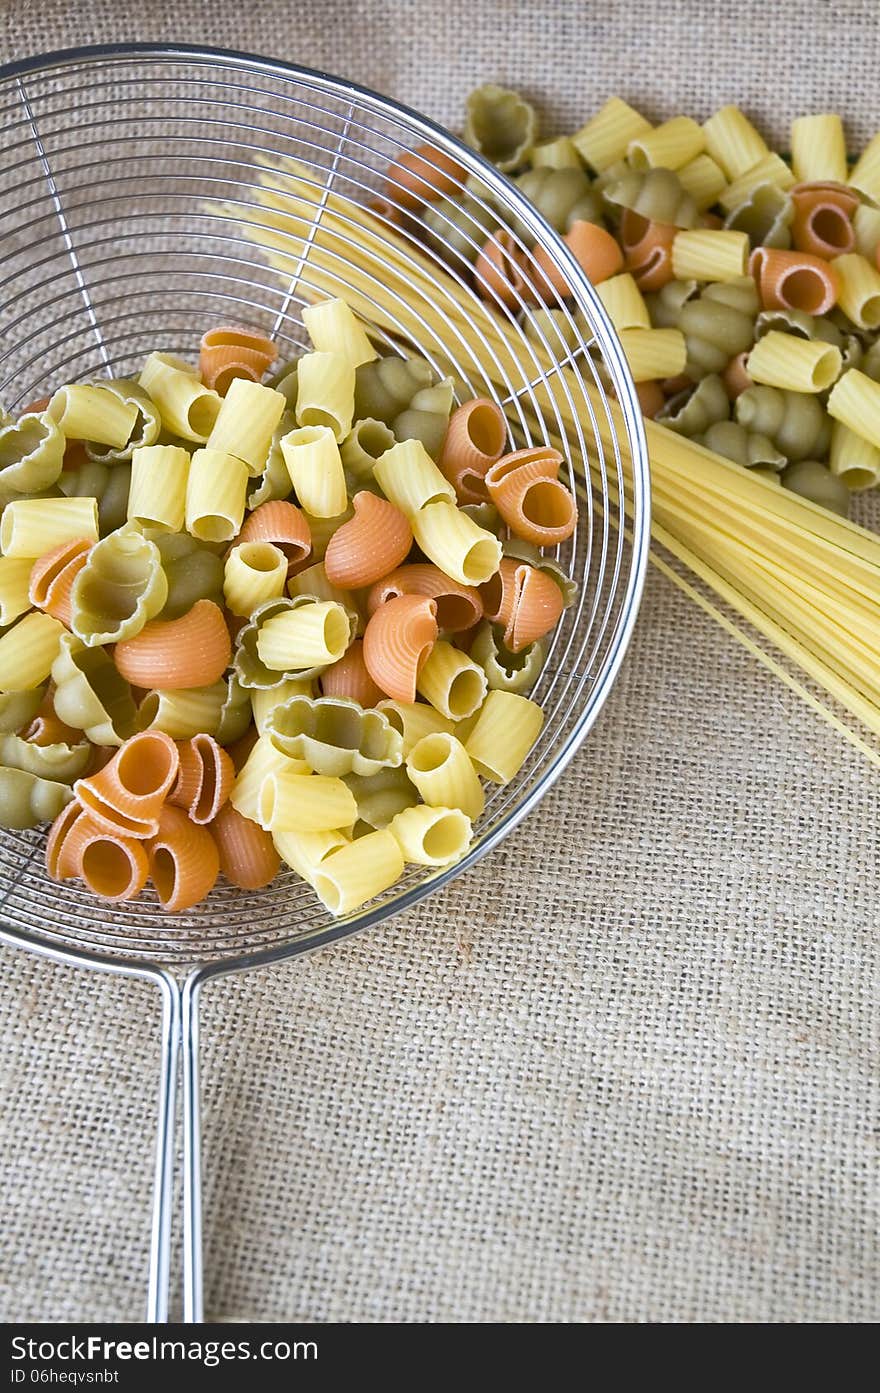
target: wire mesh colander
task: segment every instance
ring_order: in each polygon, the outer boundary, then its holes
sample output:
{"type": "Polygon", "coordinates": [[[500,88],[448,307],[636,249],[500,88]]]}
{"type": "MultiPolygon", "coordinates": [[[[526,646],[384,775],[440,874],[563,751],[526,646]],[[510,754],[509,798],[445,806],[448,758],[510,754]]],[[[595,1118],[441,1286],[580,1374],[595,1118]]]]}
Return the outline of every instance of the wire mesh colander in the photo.
{"type": "MultiPolygon", "coordinates": [[[[491,392],[505,409],[515,444],[557,441],[581,500],[581,523],[557,558],[579,585],[578,601],[564,614],[533,696],[547,713],[541,737],[513,783],[490,790],[472,849],[458,865],[431,875],[413,867],[390,893],[349,918],[334,922],[301,880],[287,872],[258,894],[218,887],[200,910],[178,917],[164,915],[149,894],[108,914],[81,889],[49,882],[43,868],[41,833],[0,832],[0,938],[57,960],[137,977],[159,985],[163,1001],[163,1056],[147,1318],[167,1319],[177,1085],[182,1059],[184,1174],[184,1309],[187,1320],[202,1317],[197,1044],[198,992],[210,977],[267,964],[330,944],[406,908],[472,865],[527,813],[557,777],[592,725],[619,668],[635,618],[647,554],[648,510],[647,464],[637,405],[621,352],[595,295],[563,244],[511,183],[434,124],[380,96],[328,76],[244,55],[183,47],[132,46],[81,50],[39,57],[0,70],[0,402],[11,411],[69,381],[132,374],[154,348],[190,357],[204,328],[229,321],[268,331],[288,358],[308,346],[300,311],[325,285],[330,261],[339,295],[357,284],[366,318],[373,300],[384,352],[416,351],[454,378],[460,398],[491,392]],[[441,356],[413,291],[389,306],[387,267],[375,256],[365,283],[357,268],[358,223],[337,210],[376,199],[389,164],[406,149],[426,142],[454,157],[467,173],[468,213],[453,212],[445,238],[442,210],[428,250],[405,220],[395,232],[412,250],[413,284],[424,284],[426,254],[432,304],[450,331],[441,356]],[[528,265],[513,334],[517,365],[499,361],[472,292],[472,261],[490,226],[512,225],[520,246],[541,248],[566,272],[573,304],[554,322],[530,308],[528,265]],[[262,246],[261,199],[293,159],[303,166],[312,215],[281,263],[262,246]],[[326,236],[326,208],[335,208],[332,247],[326,236]],[[611,427],[610,397],[620,408],[611,427]]],[[[409,284],[397,242],[395,284],[409,284]]],[[[384,214],[397,222],[395,189],[384,214]]]]}

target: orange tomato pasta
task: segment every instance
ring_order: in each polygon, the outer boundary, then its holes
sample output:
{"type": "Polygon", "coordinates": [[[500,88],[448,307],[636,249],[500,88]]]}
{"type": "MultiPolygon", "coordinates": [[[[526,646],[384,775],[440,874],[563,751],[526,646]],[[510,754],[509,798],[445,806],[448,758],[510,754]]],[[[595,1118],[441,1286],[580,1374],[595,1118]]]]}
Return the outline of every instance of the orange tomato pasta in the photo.
{"type": "Polygon", "coordinates": [[[236,543],[263,541],[274,544],[288,558],[288,574],[304,563],[311,553],[312,542],[309,524],[302,510],[286,500],[275,500],[260,505],[247,518],[236,539],[236,543]]]}
{"type": "Polygon", "coordinates": [[[327,697],[344,697],[355,701],[365,708],[374,707],[382,699],[384,694],[371,677],[363,657],[363,641],[357,638],[338,662],[327,667],[320,676],[321,693],[327,697]]]}
{"type": "Polygon", "coordinates": [[[133,736],[117,751],[107,765],[97,773],[77,781],[74,786],[75,795],[91,819],[107,830],[139,840],[156,835],[160,811],[177,777],[179,765],[178,749],[171,737],[157,730],[148,730],[133,736]]]}
{"type": "Polygon", "coordinates": [[[256,823],[243,817],[227,802],[209,827],[218,852],[220,874],[233,885],[246,890],[260,889],[272,881],[280,869],[281,861],[271,835],[256,823]]]}
{"type": "Polygon", "coordinates": [[[232,649],[229,631],[219,606],[208,600],[200,600],[185,614],[177,620],[152,620],[133,638],[120,642],[115,646],[114,658],[118,671],[132,684],[146,689],[173,690],[210,686],[221,678],[230,662],[232,649]]]}
{"type": "Polygon", "coordinates": [[[368,621],[363,637],[363,658],[371,678],[385,695],[400,702],[414,702],[416,695],[416,684],[419,671],[429,655],[438,637],[437,608],[435,601],[425,596],[402,593],[379,607],[368,621]]]}
{"type": "Polygon", "coordinates": [[[409,553],[413,542],[413,534],[407,518],[395,505],[366,490],[356,493],[353,499],[354,516],[335,531],[328,542],[323,564],[327,579],[340,589],[356,589],[368,586],[400,564],[409,553]]]}
{"type": "Polygon", "coordinates": [[[235,767],[231,758],[212,736],[201,732],[184,742],[178,742],[179,764],[177,779],[167,801],[183,808],[194,823],[202,825],[212,822],[217,816],[229,797],[236,775],[235,767]]]}
{"type": "Polygon", "coordinates": [[[163,908],[168,913],[179,913],[191,908],[207,896],[217,880],[220,868],[218,849],[209,830],[194,823],[178,808],[167,805],[161,809],[157,834],[148,841],[146,846],[149,862],[149,873],[163,908]]]}
{"type": "Polygon", "coordinates": [[[749,272],[757,282],[762,303],[765,309],[797,309],[814,316],[827,313],[835,304],[839,290],[839,282],[834,270],[821,258],[802,251],[794,252],[759,247],[752,253],[749,263],[749,272]]]}
{"type": "Polygon", "coordinates": [[[201,339],[199,358],[199,369],[202,380],[206,386],[224,396],[233,379],[240,376],[258,382],[277,357],[277,348],[273,341],[253,331],[229,326],[220,326],[206,332],[201,339]]]}
{"type": "Polygon", "coordinates": [[[846,186],[825,182],[799,184],[789,192],[794,211],[791,226],[792,240],[796,249],[826,259],[851,252],[855,249],[856,237],[852,219],[859,204],[857,196],[846,186]]]}
{"type": "Polygon", "coordinates": [[[507,434],[507,420],[498,404],[486,398],[478,398],[463,404],[451,416],[438,461],[439,469],[453,485],[459,503],[479,503],[486,500],[485,473],[503,452],[507,434]]]}
{"type": "Polygon", "coordinates": [[[404,154],[388,167],[386,179],[387,196],[390,202],[402,208],[411,208],[459,191],[466,178],[465,172],[455,159],[431,145],[424,144],[404,154]]]}
{"type": "Polygon", "coordinates": [[[437,566],[431,563],[412,563],[396,569],[374,585],[367,596],[367,611],[371,615],[388,600],[398,595],[411,594],[428,596],[435,601],[437,623],[440,630],[449,633],[459,633],[471,628],[483,617],[483,607],[479,589],[452,580],[437,566]]]}
{"type": "Polygon", "coordinates": [[[82,538],[64,542],[53,548],[33,563],[30,576],[29,597],[31,604],[56,618],[68,628],[71,623],[71,593],[74,582],[85,564],[94,542],[90,539],[82,538]]]}

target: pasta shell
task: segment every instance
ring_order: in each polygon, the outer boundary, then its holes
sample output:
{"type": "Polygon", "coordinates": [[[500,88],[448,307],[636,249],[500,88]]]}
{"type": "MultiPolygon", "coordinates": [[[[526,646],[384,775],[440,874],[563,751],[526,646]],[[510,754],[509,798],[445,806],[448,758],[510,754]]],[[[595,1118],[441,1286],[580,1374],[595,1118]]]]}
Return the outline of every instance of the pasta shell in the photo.
{"type": "Polygon", "coordinates": [[[749,271],[758,285],[763,307],[767,309],[798,309],[812,315],[826,314],[835,304],[839,290],[839,279],[832,267],[823,259],[805,252],[793,252],[759,247],[752,253],[749,263],[749,271]]]}
{"type": "Polygon", "coordinates": [[[219,812],[210,829],[218,851],[220,872],[228,882],[242,889],[253,890],[267,886],[279,871],[281,862],[271,835],[250,819],[245,818],[227,803],[219,812]]]}
{"type": "Polygon", "coordinates": [[[356,589],[370,585],[400,564],[408,554],[413,544],[413,534],[406,516],[391,503],[363,489],[353,497],[354,516],[335,531],[328,544],[324,559],[324,569],[330,583],[344,589],[356,589]]]}
{"type": "Polygon", "coordinates": [[[479,588],[486,618],[505,629],[505,642],[507,642],[506,632],[511,623],[516,602],[517,576],[520,562],[504,556],[501,562],[497,574],[479,588]]]}
{"type": "Polygon", "coordinates": [[[178,743],[179,761],[178,775],[168,801],[184,809],[193,822],[200,825],[208,824],[215,818],[227,800],[236,776],[235,766],[229,754],[221,748],[212,736],[201,732],[187,741],[178,743]]]}
{"type": "Polygon", "coordinates": [[[388,169],[386,184],[389,200],[401,207],[410,208],[462,191],[467,176],[462,166],[451,156],[429,144],[423,144],[399,157],[388,169]]]}
{"type": "Polygon", "coordinates": [[[556,477],[559,460],[556,451],[538,449],[518,452],[499,461],[487,472],[486,481],[491,499],[514,535],[539,546],[554,546],[573,534],[577,523],[577,506],[571,493],[556,477]],[[518,463],[517,456],[533,456],[518,463]]]}
{"type": "Polygon", "coordinates": [[[531,283],[527,275],[530,259],[509,229],[497,228],[485,242],[474,265],[474,275],[477,292],[485,299],[491,302],[497,301],[509,308],[517,308],[530,297],[531,283]]]}
{"type": "Polygon", "coordinates": [[[123,902],[135,898],[144,887],[149,871],[147,854],[141,842],[103,824],[84,811],[77,802],[68,806],[77,810],[77,815],[65,820],[64,813],[53,823],[46,852],[48,873],[55,879],[80,877],[92,893],[112,902],[123,902]]]}
{"type": "Polygon", "coordinates": [[[647,292],[657,291],[674,278],[672,264],[672,245],[677,230],[675,226],[651,221],[628,208],[622,215],[619,233],[624,255],[624,265],[630,272],[641,290],[647,292]]]}
{"type": "Polygon", "coordinates": [[[234,544],[255,541],[267,541],[278,547],[288,559],[288,575],[311,555],[312,541],[309,524],[303,512],[295,505],[284,500],[274,500],[257,507],[246,520],[234,544]]]}
{"type": "Polygon", "coordinates": [[[489,398],[478,398],[461,405],[451,416],[438,462],[440,470],[454,486],[459,503],[484,503],[487,497],[484,479],[486,471],[502,454],[506,440],[507,425],[503,410],[489,398]]]}
{"type": "Polygon", "coordinates": [[[789,192],[794,211],[791,227],[793,244],[799,250],[827,259],[854,251],[856,239],[852,218],[859,204],[858,198],[845,186],[829,182],[817,182],[798,185],[789,192]]]}
{"type": "Polygon", "coordinates": [[[74,792],[85,810],[96,823],[112,832],[137,839],[149,838],[156,835],[160,811],[177,777],[179,762],[178,750],[171,737],[157,730],[148,730],[131,737],[100,772],[76,782],[74,792]]]}
{"type": "Polygon", "coordinates": [[[86,563],[87,557],[94,543],[86,538],[67,541],[52,549],[34,562],[30,575],[29,598],[32,605],[50,614],[69,628],[71,621],[71,592],[75,579],[86,563]]]}
{"type": "MultiPolygon", "coordinates": [[[[562,239],[570,249],[587,278],[594,284],[601,283],[622,269],[624,262],[623,254],[617,241],[606,229],[586,220],[577,220],[562,239]]],[[[571,293],[564,271],[545,248],[537,247],[534,254],[535,270],[535,289],[544,299],[555,293],[563,297],[571,293]]]]}
{"type": "Polygon", "coordinates": [[[81,731],[63,722],[55,712],[54,699],[54,688],[51,684],[31,720],[20,732],[21,738],[34,745],[45,746],[62,743],[72,746],[82,742],[84,737],[81,731]]]}
{"type": "Polygon", "coordinates": [[[234,377],[244,377],[258,382],[278,356],[275,342],[252,331],[228,326],[221,326],[204,333],[200,344],[199,367],[201,377],[206,386],[224,395],[234,377]]]}
{"type": "Polygon", "coordinates": [[[427,596],[403,594],[389,600],[374,613],[366,626],[363,642],[363,656],[368,672],[381,691],[393,699],[404,702],[414,702],[416,695],[416,683],[419,671],[430,653],[438,637],[437,610],[436,602],[427,596]]]}
{"type": "Polygon", "coordinates": [[[158,832],[148,843],[149,872],[164,910],[170,913],[179,913],[191,908],[206,897],[216,882],[220,867],[218,850],[209,829],[195,824],[178,808],[166,805],[161,811],[158,832]]]}
{"type": "Polygon", "coordinates": [[[319,678],[322,694],[327,697],[350,698],[366,708],[375,706],[383,697],[383,693],[370,676],[363,657],[363,640],[356,640],[340,660],[325,669],[319,678]]]}
{"type": "Polygon", "coordinates": [[[221,678],[231,660],[232,646],[229,632],[220,607],[209,600],[198,600],[188,613],[176,620],[153,620],[146,624],[138,635],[115,645],[114,658],[118,671],[132,684],[149,689],[173,690],[209,686],[221,678]]]}
{"type": "Polygon", "coordinates": [[[406,594],[427,596],[435,601],[438,629],[448,633],[461,633],[483,618],[483,608],[478,588],[458,583],[449,577],[438,567],[430,563],[414,563],[396,569],[372,587],[367,598],[368,613],[372,615],[391,598],[406,594]]]}

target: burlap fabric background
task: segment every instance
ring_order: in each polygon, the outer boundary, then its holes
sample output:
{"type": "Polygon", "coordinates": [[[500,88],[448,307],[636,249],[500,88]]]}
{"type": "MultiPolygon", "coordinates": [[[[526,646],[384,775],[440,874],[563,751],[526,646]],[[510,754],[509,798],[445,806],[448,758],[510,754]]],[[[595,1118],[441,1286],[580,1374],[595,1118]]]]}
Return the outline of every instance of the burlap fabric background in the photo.
{"type": "MultiPolygon", "coordinates": [[[[207,1309],[212,1318],[354,1320],[867,1321],[877,1316],[877,782],[852,751],[660,579],[651,575],[632,652],[604,715],[575,764],[534,816],[472,874],[406,917],[324,956],[210,989],[204,1011],[207,1309]]],[[[649,0],[594,5],[460,0],[431,3],[167,3],[0,3],[2,58],[83,42],[142,39],[216,42],[323,67],[377,87],[456,125],[465,92],[487,77],[523,86],[556,124],[576,123],[615,90],[657,114],[701,114],[736,98],[782,143],[793,113],[840,108],[856,146],[880,124],[880,35],[874,3],[689,3],[649,0]]],[[[157,1004],[145,990],[8,953],[3,955],[0,1070],[3,1219],[0,1229],[0,1316],[10,1319],[139,1318],[143,1304],[154,1121],[157,1004]]]]}

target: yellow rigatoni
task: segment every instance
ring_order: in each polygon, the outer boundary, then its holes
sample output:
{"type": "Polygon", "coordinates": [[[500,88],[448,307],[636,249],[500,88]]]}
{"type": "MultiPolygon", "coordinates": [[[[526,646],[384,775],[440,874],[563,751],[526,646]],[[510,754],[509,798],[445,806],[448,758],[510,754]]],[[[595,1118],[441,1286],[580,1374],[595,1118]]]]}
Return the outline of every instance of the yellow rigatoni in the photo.
{"type": "Polygon", "coordinates": [[[322,862],[314,874],[313,887],[321,900],[334,916],[341,916],[352,912],[363,904],[391,887],[403,875],[404,865],[403,855],[396,840],[388,829],[370,833],[330,853],[322,862]]]}
{"type": "Polygon", "coordinates": [[[791,128],[791,151],[793,171],[797,182],[829,181],[843,183],[847,182],[848,171],[845,136],[840,115],[831,113],[805,116],[793,120],[791,128]]]}
{"type": "Polygon", "coordinates": [[[177,436],[196,443],[204,443],[210,434],[222,405],[222,397],[203,385],[194,368],[174,355],[155,352],[148,357],[138,380],[158,408],[164,428],[177,436]]]}
{"type": "Polygon", "coordinates": [[[640,171],[658,167],[676,171],[703,153],[705,146],[705,135],[699,124],[690,117],[678,116],[664,122],[660,125],[638,136],[630,142],[627,152],[628,161],[633,168],[640,171]]]}
{"type": "Polygon", "coordinates": [[[454,735],[438,733],[423,737],[412,749],[406,759],[407,774],[426,804],[448,808],[458,808],[473,820],[483,812],[485,796],[474,766],[463,745],[454,735]]]}
{"type": "Polygon", "coordinates": [[[260,822],[260,796],[264,782],[270,775],[290,773],[304,775],[309,771],[304,762],[292,760],[275,748],[266,736],[261,736],[251,750],[237,777],[230,794],[229,801],[241,816],[260,822]]]}
{"type": "Polygon", "coordinates": [[[345,511],[348,501],[344,470],[334,431],[326,425],[309,425],[292,430],[282,437],[280,446],[293,488],[301,505],[307,514],[319,518],[335,518],[345,511]]]}
{"type": "Polygon", "coordinates": [[[853,216],[853,224],[856,240],[856,250],[869,260],[876,258],[877,252],[880,245],[880,210],[867,204],[860,204],[853,216]]]}
{"type": "Polygon", "coordinates": [[[880,385],[858,369],[851,369],[843,373],[833,388],[827,400],[828,415],[880,449],[880,385]]]}
{"type": "Polygon", "coordinates": [[[383,698],[377,705],[377,709],[381,710],[395,729],[401,734],[403,741],[402,752],[405,758],[419,741],[427,735],[439,733],[453,734],[454,722],[441,714],[434,707],[423,702],[407,703],[383,698]]]}
{"type": "Polygon", "coordinates": [[[481,706],[486,693],[487,681],[485,672],[463,652],[444,640],[436,641],[429,656],[419,671],[417,685],[418,693],[446,718],[456,721],[469,717],[481,706]]]}
{"type": "Polygon", "coordinates": [[[99,385],[87,384],[75,384],[60,388],[52,397],[47,408],[47,414],[59,427],[66,438],[94,442],[120,449],[127,444],[137,420],[138,410],[132,401],[127,402],[116,394],[99,385]]]}
{"type": "Polygon", "coordinates": [[[748,235],[742,232],[710,229],[678,230],[672,244],[672,259],[673,273],[676,279],[721,282],[734,280],[746,274],[750,245],[748,235]]]}
{"type": "Polygon", "coordinates": [[[178,532],[184,527],[187,485],[190,465],[190,455],[183,447],[154,445],[135,449],[132,454],[132,469],[127,510],[128,520],[144,527],[170,533],[178,532]]]}
{"type": "Polygon", "coordinates": [[[640,382],[679,376],[684,370],[687,358],[687,348],[684,334],[678,329],[633,328],[619,331],[619,336],[634,382],[640,382]]]}
{"type": "Polygon", "coordinates": [[[880,132],[867,145],[850,173],[849,184],[857,189],[875,204],[880,202],[880,132]]]}
{"type": "Polygon", "coordinates": [[[97,501],[92,497],[43,498],[15,500],[7,504],[0,519],[0,551],[6,556],[36,559],[66,541],[82,538],[98,542],[98,524],[97,501]]]}
{"type": "Polygon", "coordinates": [[[618,332],[634,329],[651,329],[650,316],[643,297],[632,275],[626,271],[605,280],[595,287],[596,293],[603,305],[614,327],[618,332]]]}
{"type": "Polygon", "coordinates": [[[313,885],[315,875],[323,861],[333,852],[349,844],[349,837],[343,832],[336,830],[316,832],[306,832],[294,830],[277,830],[271,834],[277,851],[283,861],[294,870],[309,884],[313,885]]]}
{"type": "Polygon", "coordinates": [[[727,185],[727,180],[723,171],[714,159],[707,154],[702,153],[676,171],[679,180],[686,193],[694,200],[698,211],[703,211],[715,203],[727,185]]]}
{"type": "Polygon", "coordinates": [[[192,457],[187,483],[185,514],[185,529],[201,541],[214,542],[231,541],[241,529],[244,516],[248,480],[249,476],[247,466],[240,460],[229,454],[205,448],[196,451],[192,457]]]}
{"type": "Polygon", "coordinates": [[[424,507],[410,519],[415,540],[422,551],[448,576],[462,584],[473,586],[486,583],[499,569],[502,551],[501,544],[495,535],[481,528],[465,513],[448,502],[437,502],[424,507]]]}
{"type": "Polygon", "coordinates": [[[227,608],[237,616],[248,617],[260,603],[284,594],[288,565],[286,555],[276,546],[267,542],[245,542],[232,548],[227,557],[224,570],[224,597],[227,608]]]}
{"type": "Polygon", "coordinates": [[[636,110],[618,97],[612,97],[579,131],[572,135],[571,140],[581,158],[599,174],[624,157],[631,142],[651,130],[651,123],[636,110]]]}
{"type": "Polygon", "coordinates": [[[443,475],[419,439],[410,439],[396,444],[382,454],[374,467],[374,475],[385,496],[410,519],[425,506],[445,500],[454,505],[456,499],[455,488],[443,475]]]}
{"type": "Polygon", "coordinates": [[[331,601],[319,601],[312,604],[304,604],[297,608],[285,610],[261,624],[257,638],[257,650],[260,660],[270,669],[280,672],[295,672],[328,665],[339,660],[349,646],[351,625],[343,606],[331,601]]]}
{"type": "Polygon", "coordinates": [[[839,421],[835,420],[832,427],[829,464],[832,472],[843,481],[850,490],[854,492],[870,489],[880,484],[880,448],[861,437],[839,421]]]}
{"type": "Polygon", "coordinates": [[[61,635],[65,632],[63,625],[48,614],[32,613],[24,616],[0,638],[0,691],[4,692],[32,690],[47,679],[58,654],[61,635]]]}
{"type": "Polygon", "coordinates": [[[465,747],[467,753],[478,773],[492,781],[505,785],[515,776],[536,741],[542,727],[544,718],[543,711],[535,702],[517,694],[496,690],[489,693],[465,747]]]}
{"type": "Polygon", "coordinates": [[[842,361],[841,353],[836,347],[820,340],[806,340],[797,335],[772,330],[763,336],[749,354],[745,367],[753,382],[796,392],[815,393],[825,390],[835,382],[841,371],[842,361]]]}
{"type": "Polygon", "coordinates": [[[772,185],[784,192],[794,185],[795,180],[790,168],[780,156],[772,152],[732,182],[719,194],[718,201],[725,212],[730,213],[747,201],[757,188],[764,185],[772,185]]]}
{"type": "Polygon", "coordinates": [[[388,828],[400,847],[406,862],[432,866],[446,865],[459,859],[467,851],[472,835],[472,823],[461,810],[421,805],[402,810],[393,818],[388,828]]]}
{"type": "Polygon", "coordinates": [[[283,394],[257,382],[239,377],[231,382],[207,442],[208,449],[234,456],[246,465],[251,476],[259,475],[265,467],[273,435],[288,404],[283,394]]]}
{"type": "Polygon", "coordinates": [[[331,429],[338,444],[351,432],[354,409],[355,369],[351,362],[338,353],[314,352],[302,356],[297,362],[297,398],[295,414],[298,425],[302,427],[326,427],[331,429]]]}
{"type": "Polygon", "coordinates": [[[763,138],[740,109],[732,104],[722,108],[704,123],[703,128],[708,153],[724,171],[729,181],[734,181],[770,153],[763,138]]]}
{"type": "Polygon", "coordinates": [[[286,831],[319,832],[350,828],[357,820],[357,805],[353,795],[341,778],[294,772],[289,769],[276,770],[267,773],[262,781],[257,801],[258,820],[263,827],[273,833],[286,831]]]}
{"type": "Polygon", "coordinates": [[[877,329],[880,324],[880,271],[863,256],[857,253],[850,253],[835,258],[830,262],[839,279],[838,305],[855,324],[864,329],[877,329]]]}
{"type": "Polygon", "coordinates": [[[29,596],[29,587],[32,559],[28,557],[0,557],[0,626],[8,626],[17,618],[31,608],[29,596]]]}
{"type": "Polygon", "coordinates": [[[344,300],[337,298],[304,308],[302,315],[303,323],[317,352],[336,353],[355,368],[375,359],[378,355],[365,330],[344,300]]]}

